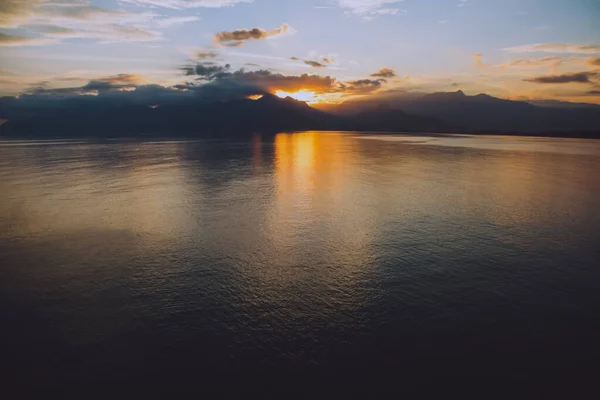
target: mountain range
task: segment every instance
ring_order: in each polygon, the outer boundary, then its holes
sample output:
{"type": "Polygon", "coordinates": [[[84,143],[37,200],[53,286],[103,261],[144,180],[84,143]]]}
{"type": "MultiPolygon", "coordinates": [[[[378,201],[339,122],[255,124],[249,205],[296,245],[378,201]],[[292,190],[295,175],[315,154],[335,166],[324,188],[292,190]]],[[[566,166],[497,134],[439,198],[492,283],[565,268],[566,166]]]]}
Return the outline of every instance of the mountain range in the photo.
{"type": "Polygon", "coordinates": [[[403,92],[391,93],[374,99],[349,101],[338,105],[322,105],[321,109],[333,114],[349,116],[374,111],[379,112],[383,108],[389,110],[401,110],[407,113],[432,118],[443,121],[453,127],[453,131],[469,133],[501,133],[544,134],[548,135],[565,134],[594,135],[600,132],[600,106],[586,104],[552,101],[536,103],[501,99],[484,94],[469,96],[461,91],[426,94],[403,92]]]}
{"type": "Polygon", "coordinates": [[[236,99],[225,101],[203,101],[167,102],[163,104],[147,104],[143,102],[103,101],[95,96],[81,96],[50,100],[34,97],[9,97],[0,99],[0,117],[6,121],[0,127],[0,136],[28,136],[45,137],[166,135],[177,136],[231,135],[252,132],[271,132],[309,130],[344,130],[445,133],[494,133],[592,137],[600,137],[600,107],[567,102],[529,102],[505,100],[483,94],[468,96],[461,91],[427,94],[398,91],[364,99],[352,100],[339,104],[321,104],[312,107],[303,102],[288,98],[282,99],[272,95],[265,95],[258,100],[236,99]]]}

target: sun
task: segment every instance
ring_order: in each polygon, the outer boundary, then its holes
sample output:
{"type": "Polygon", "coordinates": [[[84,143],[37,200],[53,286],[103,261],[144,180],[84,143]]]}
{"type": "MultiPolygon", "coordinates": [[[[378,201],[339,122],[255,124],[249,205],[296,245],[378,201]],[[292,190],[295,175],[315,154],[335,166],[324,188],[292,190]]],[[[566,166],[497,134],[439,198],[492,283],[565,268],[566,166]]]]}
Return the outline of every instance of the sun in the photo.
{"type": "Polygon", "coordinates": [[[275,95],[281,98],[291,97],[296,100],[311,103],[317,102],[316,96],[315,92],[305,90],[301,90],[296,92],[287,92],[279,90],[275,92],[275,95]]]}

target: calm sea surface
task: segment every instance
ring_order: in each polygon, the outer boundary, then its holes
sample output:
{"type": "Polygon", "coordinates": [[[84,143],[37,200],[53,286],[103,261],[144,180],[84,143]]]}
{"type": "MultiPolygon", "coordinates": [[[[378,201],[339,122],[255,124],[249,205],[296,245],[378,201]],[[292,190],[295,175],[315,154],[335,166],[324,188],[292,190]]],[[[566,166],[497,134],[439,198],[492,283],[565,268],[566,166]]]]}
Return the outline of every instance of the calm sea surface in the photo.
{"type": "Polygon", "coordinates": [[[25,388],[109,387],[119,384],[185,388],[222,385],[242,391],[247,379],[260,389],[282,386],[292,373],[325,378],[351,371],[366,381],[392,373],[394,385],[411,376],[485,375],[518,377],[549,376],[575,377],[598,372],[600,317],[600,141],[589,140],[470,136],[439,137],[307,132],[228,140],[162,141],[0,141],[0,327],[2,375],[25,388]]]}

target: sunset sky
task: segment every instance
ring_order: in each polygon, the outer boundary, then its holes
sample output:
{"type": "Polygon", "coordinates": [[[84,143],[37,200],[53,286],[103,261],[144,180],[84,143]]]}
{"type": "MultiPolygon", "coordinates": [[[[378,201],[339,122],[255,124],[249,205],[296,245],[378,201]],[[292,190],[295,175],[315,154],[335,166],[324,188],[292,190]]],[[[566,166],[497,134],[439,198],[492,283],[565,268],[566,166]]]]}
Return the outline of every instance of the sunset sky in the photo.
{"type": "Polygon", "coordinates": [[[395,90],[426,92],[463,90],[468,94],[486,93],[508,99],[555,99],[582,102],[600,103],[600,0],[186,0],[94,0],[89,2],[71,0],[2,0],[0,7],[0,95],[15,95],[62,88],[81,88],[91,81],[117,85],[119,89],[135,90],[139,85],[154,84],[170,87],[191,81],[200,86],[223,72],[232,73],[244,68],[246,72],[270,70],[269,75],[253,74],[250,82],[270,91],[309,92],[307,100],[332,101],[395,90]]]}

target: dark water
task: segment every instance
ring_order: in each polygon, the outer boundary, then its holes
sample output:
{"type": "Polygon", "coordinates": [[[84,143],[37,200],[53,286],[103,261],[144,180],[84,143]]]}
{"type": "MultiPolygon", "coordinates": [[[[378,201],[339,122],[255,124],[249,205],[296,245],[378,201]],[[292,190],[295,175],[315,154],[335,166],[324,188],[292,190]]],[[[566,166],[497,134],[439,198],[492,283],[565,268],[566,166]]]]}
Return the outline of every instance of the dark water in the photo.
{"type": "Polygon", "coordinates": [[[23,393],[82,390],[92,394],[121,387],[149,394],[193,390],[217,393],[279,392],[281,398],[328,393],[322,385],[339,395],[381,392],[415,383],[450,379],[470,385],[482,379],[531,382],[547,389],[552,382],[591,384],[599,372],[600,278],[600,141],[556,139],[463,136],[434,138],[308,132],[223,141],[94,142],[90,141],[0,141],[0,305],[3,377],[23,393]]]}

